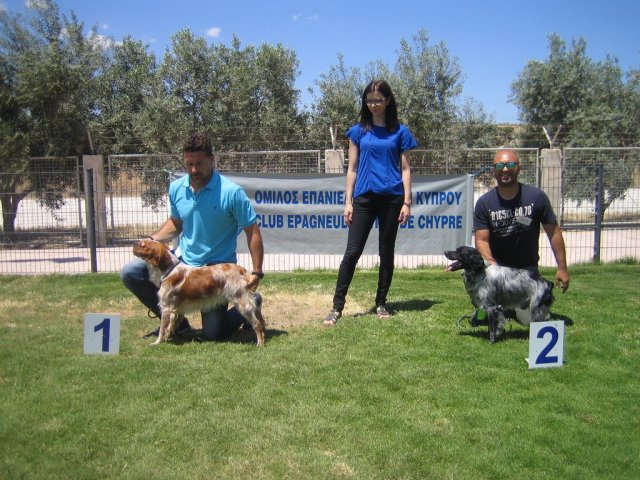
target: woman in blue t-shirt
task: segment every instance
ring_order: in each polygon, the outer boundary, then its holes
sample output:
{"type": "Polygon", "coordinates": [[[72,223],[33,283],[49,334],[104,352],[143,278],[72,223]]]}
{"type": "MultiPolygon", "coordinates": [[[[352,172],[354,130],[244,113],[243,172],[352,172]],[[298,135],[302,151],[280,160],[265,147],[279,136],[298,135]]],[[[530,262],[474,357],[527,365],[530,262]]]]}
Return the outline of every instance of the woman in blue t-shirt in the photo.
{"type": "Polygon", "coordinates": [[[405,224],[409,220],[411,203],[411,179],[409,151],[418,145],[407,127],[399,123],[395,98],[389,85],[384,81],[377,80],[368,84],[362,95],[360,122],[349,129],[346,134],[349,139],[348,167],[346,182],[344,217],[349,227],[347,247],[340,266],[333,302],[333,308],[323,323],[327,326],[333,326],[342,315],[346,295],[369,234],[377,219],[379,230],[379,252],[380,260],[378,286],[375,301],[378,318],[387,318],[391,316],[386,307],[386,299],[393,275],[395,242],[399,225],[405,224]]]}

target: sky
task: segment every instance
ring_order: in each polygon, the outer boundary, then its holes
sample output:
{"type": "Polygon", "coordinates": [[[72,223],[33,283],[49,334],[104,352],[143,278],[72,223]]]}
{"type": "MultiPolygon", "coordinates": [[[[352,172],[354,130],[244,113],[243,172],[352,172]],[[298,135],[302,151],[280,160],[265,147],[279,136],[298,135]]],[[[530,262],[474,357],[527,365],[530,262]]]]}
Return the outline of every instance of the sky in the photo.
{"type": "MultiPolygon", "coordinates": [[[[640,1],[636,0],[386,0],[271,0],[57,0],[61,13],[67,15],[74,12],[87,29],[97,26],[98,33],[118,41],[129,35],[147,44],[159,60],[170,45],[172,35],[185,28],[212,44],[229,44],[235,34],[243,45],[279,44],[295,52],[299,62],[299,74],[296,81],[303,104],[309,105],[313,99],[308,90],[320,76],[338,63],[338,54],[343,55],[346,66],[364,68],[368,63],[380,60],[393,69],[402,39],[410,41],[422,28],[429,33],[429,46],[444,42],[452,58],[456,58],[463,73],[463,91],[461,99],[472,98],[481,104],[497,123],[514,123],[518,121],[518,109],[509,100],[512,84],[530,60],[544,61],[548,55],[548,34],[557,33],[568,43],[582,36],[587,42],[587,55],[594,61],[604,60],[607,55],[616,57],[623,71],[640,68],[640,1]]],[[[0,7],[12,12],[24,12],[25,4],[36,0],[0,0],[0,7]]]]}

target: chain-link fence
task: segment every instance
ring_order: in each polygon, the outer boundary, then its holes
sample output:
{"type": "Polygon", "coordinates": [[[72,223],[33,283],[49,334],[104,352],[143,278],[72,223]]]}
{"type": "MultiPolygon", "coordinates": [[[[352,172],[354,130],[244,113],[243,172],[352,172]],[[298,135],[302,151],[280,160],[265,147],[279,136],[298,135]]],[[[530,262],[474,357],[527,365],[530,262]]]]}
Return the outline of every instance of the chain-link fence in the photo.
{"type": "Polygon", "coordinates": [[[26,248],[30,249],[49,248],[61,248],[80,239],[83,226],[83,219],[80,214],[80,203],[82,199],[81,181],[79,161],[77,157],[47,158],[30,158],[12,172],[0,172],[0,202],[2,206],[2,214],[0,228],[0,248],[5,249],[26,248]]]}
{"type": "Polygon", "coordinates": [[[562,205],[557,212],[567,236],[567,254],[569,263],[578,263],[585,260],[585,252],[591,253],[588,259],[595,259],[607,262],[623,258],[640,258],[640,148],[565,148],[563,152],[562,179],[562,205]]]}
{"type": "Polygon", "coordinates": [[[318,150],[288,150],[284,151],[229,152],[221,152],[216,154],[217,162],[217,168],[220,172],[247,173],[280,173],[284,174],[295,173],[305,174],[312,173],[320,173],[324,171],[323,166],[322,152],[318,150]]]}
{"type": "MultiPolygon", "coordinates": [[[[564,230],[569,264],[587,262],[599,257],[603,261],[640,257],[640,149],[565,149],[560,160],[558,182],[544,182],[546,171],[538,149],[516,149],[523,164],[520,181],[542,186],[550,197],[558,198],[555,208],[564,230]],[[603,175],[598,190],[599,170],[603,175]],[[602,215],[595,215],[599,207],[602,215]]],[[[21,171],[0,173],[0,196],[3,208],[0,242],[0,274],[83,273],[91,271],[86,220],[87,216],[82,167],[74,157],[65,159],[30,159],[21,171]]],[[[118,271],[122,265],[131,259],[131,245],[134,240],[154,232],[168,218],[167,189],[170,172],[182,169],[181,155],[113,155],[105,159],[103,170],[96,172],[96,189],[103,189],[104,205],[99,206],[99,217],[104,221],[95,254],[96,270],[102,272],[118,271]]],[[[494,185],[491,163],[497,149],[467,149],[463,150],[416,150],[412,152],[412,171],[417,175],[454,174],[469,173],[475,176],[475,199],[494,185]]],[[[324,160],[320,151],[246,152],[217,152],[217,167],[221,172],[270,174],[277,173],[315,174],[324,172],[324,160]]],[[[319,268],[337,269],[341,255],[271,255],[266,244],[265,271],[319,268]]],[[[410,268],[422,265],[443,265],[444,256],[398,255],[397,266],[410,268]]],[[[541,265],[551,266],[555,263],[547,241],[541,238],[541,265]]],[[[377,266],[378,256],[369,255],[361,258],[360,266],[367,267],[377,266]]],[[[249,259],[241,255],[238,261],[250,266],[249,259]]]]}

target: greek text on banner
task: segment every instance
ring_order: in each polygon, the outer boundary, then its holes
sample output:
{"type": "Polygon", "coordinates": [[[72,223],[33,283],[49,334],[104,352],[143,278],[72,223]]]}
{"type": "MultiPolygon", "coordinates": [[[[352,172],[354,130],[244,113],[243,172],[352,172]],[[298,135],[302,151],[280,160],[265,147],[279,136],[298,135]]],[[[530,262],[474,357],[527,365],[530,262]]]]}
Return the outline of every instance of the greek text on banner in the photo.
{"type": "MultiPolygon", "coordinates": [[[[345,176],[335,174],[313,175],[225,174],[224,175],[242,186],[251,200],[257,213],[266,253],[317,254],[343,254],[346,246],[348,227],[343,217],[344,204],[345,176]]],[[[412,176],[412,203],[410,220],[400,228],[396,243],[396,253],[412,255],[441,255],[443,251],[471,242],[472,213],[473,209],[473,177],[469,175],[450,175],[446,176],[412,176]]],[[[378,227],[374,225],[363,254],[378,254],[378,227]]],[[[246,242],[238,241],[238,252],[246,252],[246,242]]]]}

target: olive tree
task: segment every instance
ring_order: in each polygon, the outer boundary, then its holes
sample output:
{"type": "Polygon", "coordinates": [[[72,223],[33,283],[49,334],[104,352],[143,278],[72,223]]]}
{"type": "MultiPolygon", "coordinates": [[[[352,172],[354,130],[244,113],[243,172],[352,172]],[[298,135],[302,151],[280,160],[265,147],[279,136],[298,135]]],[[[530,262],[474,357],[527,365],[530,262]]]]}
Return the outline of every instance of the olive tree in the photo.
{"type": "Polygon", "coordinates": [[[46,175],[39,171],[35,162],[29,162],[27,157],[63,157],[82,154],[87,145],[87,127],[94,113],[95,79],[103,53],[97,42],[95,29],[86,37],[83,32],[83,26],[73,14],[68,18],[61,15],[54,0],[44,0],[32,2],[24,15],[0,11],[0,86],[2,125],[0,133],[6,142],[0,150],[0,171],[22,173],[19,179],[11,175],[0,176],[0,188],[5,194],[2,198],[3,226],[6,234],[15,230],[15,216],[19,203],[27,194],[34,192],[38,200],[48,208],[55,209],[62,205],[64,189],[75,184],[75,177],[57,174],[50,161],[46,175]]]}
{"type": "Polygon", "coordinates": [[[144,153],[150,151],[151,147],[144,136],[144,122],[141,118],[147,101],[154,96],[154,83],[157,67],[155,57],[141,41],[137,41],[129,36],[119,43],[112,42],[106,52],[104,64],[97,78],[96,101],[96,115],[92,123],[93,139],[96,152],[104,154],[131,153],[144,153]]]}
{"type": "MultiPolygon", "coordinates": [[[[542,136],[543,126],[550,130],[562,126],[561,144],[565,146],[597,147],[637,145],[640,140],[639,112],[640,96],[637,72],[632,70],[625,75],[614,57],[607,56],[604,61],[596,62],[587,55],[587,42],[581,38],[573,40],[569,45],[555,33],[549,36],[549,54],[545,61],[530,60],[513,84],[511,99],[518,106],[521,119],[530,126],[527,141],[530,146],[546,146],[542,136]]],[[[593,200],[597,165],[606,163],[599,155],[585,155],[571,158],[564,164],[564,190],[568,196],[578,201],[593,200]]],[[[638,167],[638,155],[622,150],[614,165],[605,165],[604,185],[605,189],[604,210],[616,199],[622,197],[633,182],[634,172],[638,167]]]]}

